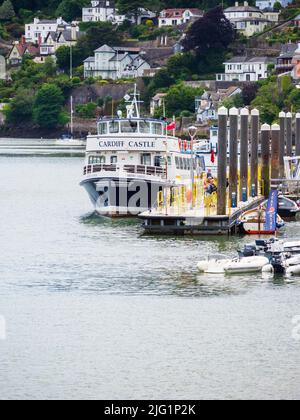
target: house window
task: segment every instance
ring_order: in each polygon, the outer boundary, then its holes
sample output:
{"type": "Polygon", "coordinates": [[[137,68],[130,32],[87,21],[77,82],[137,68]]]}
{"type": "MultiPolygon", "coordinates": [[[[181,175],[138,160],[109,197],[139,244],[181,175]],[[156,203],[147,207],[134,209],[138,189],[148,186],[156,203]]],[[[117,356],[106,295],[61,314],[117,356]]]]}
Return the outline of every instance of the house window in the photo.
{"type": "Polygon", "coordinates": [[[118,160],[117,156],[111,156],[111,157],[110,161],[111,159],[111,164],[116,164],[118,160]]]}

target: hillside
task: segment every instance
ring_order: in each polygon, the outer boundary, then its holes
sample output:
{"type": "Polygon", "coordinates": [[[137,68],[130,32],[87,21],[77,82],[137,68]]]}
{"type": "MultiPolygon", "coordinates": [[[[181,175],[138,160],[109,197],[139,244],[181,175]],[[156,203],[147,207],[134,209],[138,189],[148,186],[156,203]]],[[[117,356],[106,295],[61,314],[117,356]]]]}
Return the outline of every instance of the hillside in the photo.
{"type": "MultiPolygon", "coordinates": [[[[50,17],[61,16],[65,19],[70,20],[82,17],[81,16],[81,8],[90,4],[90,0],[50,0],[46,2],[43,0],[8,0],[12,5],[17,19],[24,21],[31,19],[32,16],[38,14],[44,17],[50,17]]],[[[117,5],[122,9],[133,10],[137,7],[142,7],[149,8],[155,11],[163,9],[165,7],[169,8],[180,7],[192,7],[207,10],[220,4],[220,0],[139,0],[116,0],[117,5]]],[[[227,0],[223,2],[225,6],[234,5],[235,0],[227,0]]],[[[253,4],[256,2],[250,0],[249,3],[253,4]]],[[[1,5],[4,1],[0,0],[1,5]]]]}

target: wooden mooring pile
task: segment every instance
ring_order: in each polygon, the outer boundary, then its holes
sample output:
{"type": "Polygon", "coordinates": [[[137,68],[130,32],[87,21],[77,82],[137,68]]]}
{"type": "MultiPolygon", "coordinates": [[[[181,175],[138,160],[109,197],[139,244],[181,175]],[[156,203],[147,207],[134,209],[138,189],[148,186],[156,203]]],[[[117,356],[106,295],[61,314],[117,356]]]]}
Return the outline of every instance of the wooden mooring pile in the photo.
{"type": "Polygon", "coordinates": [[[297,153],[300,157],[300,114],[297,114],[293,124],[293,114],[280,112],[278,125],[261,124],[258,110],[254,108],[251,112],[246,108],[239,110],[235,108],[228,109],[223,107],[218,110],[218,140],[217,191],[211,195],[206,192],[204,187],[206,174],[198,175],[188,185],[166,188],[158,199],[158,206],[140,215],[145,232],[154,234],[197,235],[228,235],[238,233],[238,218],[246,211],[257,207],[264,202],[269,195],[271,188],[278,188],[279,181],[283,182],[285,173],[285,157],[293,155],[293,142],[297,153]]]}

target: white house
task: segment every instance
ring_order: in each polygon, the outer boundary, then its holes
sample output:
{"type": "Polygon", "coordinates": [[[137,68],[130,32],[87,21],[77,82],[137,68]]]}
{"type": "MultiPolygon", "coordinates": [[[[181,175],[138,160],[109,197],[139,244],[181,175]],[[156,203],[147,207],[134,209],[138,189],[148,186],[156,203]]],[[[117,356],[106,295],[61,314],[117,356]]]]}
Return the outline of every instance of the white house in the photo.
{"type": "Polygon", "coordinates": [[[44,42],[41,43],[40,48],[40,52],[41,56],[50,56],[54,55],[57,49],[62,46],[68,46],[68,47],[76,45],[78,40],[84,35],[84,32],[79,31],[79,27],[73,23],[70,29],[59,29],[55,32],[49,32],[44,42]]]}
{"type": "Polygon", "coordinates": [[[218,117],[218,109],[225,98],[230,98],[238,94],[242,94],[242,88],[235,86],[231,86],[226,89],[218,89],[217,92],[213,91],[206,91],[202,96],[196,97],[195,102],[195,108],[198,122],[204,124],[212,120],[216,120],[218,117]]]}
{"type": "Polygon", "coordinates": [[[145,70],[149,70],[151,67],[144,58],[142,51],[138,48],[116,47],[109,47],[108,45],[104,45],[96,50],[94,57],[90,57],[84,61],[84,77],[86,78],[91,77],[116,80],[122,78],[132,78],[143,77],[145,70]]]}
{"type": "Polygon", "coordinates": [[[291,2],[292,4],[292,0],[256,0],[256,7],[260,9],[261,10],[269,9],[273,9],[275,4],[279,2],[280,3],[282,7],[287,7],[291,2]]]}
{"type": "Polygon", "coordinates": [[[44,42],[49,32],[57,32],[58,28],[66,29],[70,29],[71,25],[66,22],[61,18],[57,18],[56,20],[40,20],[39,18],[35,18],[33,23],[27,24],[25,26],[25,34],[26,42],[39,43],[44,42]]]}
{"type": "Polygon", "coordinates": [[[159,27],[172,26],[179,26],[187,23],[192,20],[196,20],[203,17],[204,13],[200,9],[194,8],[185,9],[179,8],[174,9],[166,9],[161,12],[159,18],[159,27]]]}
{"type": "Polygon", "coordinates": [[[115,14],[116,13],[115,2],[114,0],[100,0],[96,1],[91,1],[91,5],[90,7],[86,7],[82,9],[82,18],[83,22],[107,22],[111,16],[115,14]]]}
{"type": "Polygon", "coordinates": [[[6,61],[4,56],[0,55],[0,80],[5,80],[6,78],[6,61]]]}
{"type": "Polygon", "coordinates": [[[224,63],[225,67],[225,73],[219,74],[216,75],[216,80],[219,81],[232,82],[236,81],[243,82],[256,82],[261,79],[266,79],[268,76],[268,67],[270,64],[274,64],[274,60],[268,57],[257,57],[249,59],[246,57],[235,57],[224,63]]]}
{"type": "MultiPolygon", "coordinates": [[[[128,17],[124,15],[119,14],[117,9],[115,0],[99,0],[95,1],[91,1],[91,6],[82,9],[82,18],[83,22],[111,22],[118,25],[123,23],[128,17]]],[[[144,20],[149,18],[150,19],[156,17],[156,14],[151,12],[140,7],[138,19],[138,25],[144,20]]],[[[132,20],[134,23],[134,18],[129,16],[129,20],[132,20]]]]}
{"type": "Polygon", "coordinates": [[[272,24],[275,22],[269,20],[262,10],[261,10],[256,7],[249,6],[248,2],[246,0],[242,6],[236,1],[235,6],[225,9],[224,13],[227,19],[233,24],[237,31],[243,34],[244,36],[249,37],[253,36],[255,33],[259,33],[265,30],[267,26],[272,24]]]}

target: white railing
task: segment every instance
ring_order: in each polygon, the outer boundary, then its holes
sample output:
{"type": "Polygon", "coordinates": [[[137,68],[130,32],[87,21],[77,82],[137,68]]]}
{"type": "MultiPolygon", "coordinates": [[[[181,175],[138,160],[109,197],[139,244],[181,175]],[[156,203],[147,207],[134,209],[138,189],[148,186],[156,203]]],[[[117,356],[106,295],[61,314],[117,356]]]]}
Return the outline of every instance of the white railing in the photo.
{"type": "Polygon", "coordinates": [[[120,165],[110,164],[112,165],[104,164],[97,164],[93,165],[88,165],[84,167],[83,175],[88,175],[96,173],[107,172],[124,172],[128,174],[137,175],[143,175],[159,177],[164,178],[166,177],[166,169],[161,167],[150,166],[140,165],[120,165]]]}

